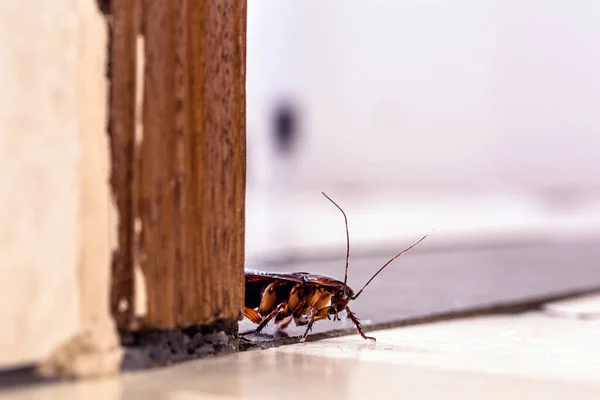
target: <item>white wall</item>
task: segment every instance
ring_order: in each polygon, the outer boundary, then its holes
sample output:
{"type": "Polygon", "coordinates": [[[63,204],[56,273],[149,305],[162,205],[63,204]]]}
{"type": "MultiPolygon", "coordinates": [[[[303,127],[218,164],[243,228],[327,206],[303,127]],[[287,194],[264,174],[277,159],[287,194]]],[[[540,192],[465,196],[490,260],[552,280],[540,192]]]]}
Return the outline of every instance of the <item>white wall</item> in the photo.
{"type": "Polygon", "coordinates": [[[303,110],[303,138],[296,169],[298,182],[337,181],[404,184],[407,192],[414,188],[511,186],[519,190],[541,187],[570,186],[598,187],[600,177],[600,113],[595,112],[600,103],[600,49],[597,45],[600,35],[600,3],[593,1],[540,1],[462,0],[449,2],[428,0],[348,1],[343,2],[250,0],[248,27],[248,114],[250,183],[269,180],[268,128],[270,108],[282,94],[297,99],[303,110]]]}
{"type": "Polygon", "coordinates": [[[275,248],[288,249],[343,242],[342,222],[318,192],[325,189],[348,210],[355,242],[371,248],[374,244],[418,235],[440,226],[454,232],[470,232],[469,241],[482,232],[511,235],[518,231],[536,235],[593,230],[600,228],[600,69],[600,2],[589,0],[568,1],[518,0],[349,0],[342,2],[314,0],[250,0],[248,18],[248,255],[275,248]],[[278,100],[287,96],[298,103],[302,117],[298,152],[286,161],[276,156],[271,146],[271,111],[278,100]]]}

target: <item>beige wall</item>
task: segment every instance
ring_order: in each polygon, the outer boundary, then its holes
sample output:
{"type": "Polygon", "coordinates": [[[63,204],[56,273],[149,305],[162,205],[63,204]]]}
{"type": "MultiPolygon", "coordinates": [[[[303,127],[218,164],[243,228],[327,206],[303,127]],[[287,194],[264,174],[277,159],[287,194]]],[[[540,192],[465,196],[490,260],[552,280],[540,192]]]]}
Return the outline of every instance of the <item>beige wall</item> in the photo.
{"type": "Polygon", "coordinates": [[[77,95],[75,82],[77,71],[77,15],[74,1],[8,0],[0,3],[0,36],[1,46],[0,77],[2,84],[0,95],[0,243],[0,318],[3,322],[0,339],[0,366],[19,362],[30,362],[46,354],[55,346],[75,333],[78,329],[77,258],[77,212],[80,206],[78,190],[79,171],[78,167],[79,143],[77,124],[77,95]]]}
{"type": "Polygon", "coordinates": [[[114,348],[116,342],[108,309],[108,288],[112,239],[110,211],[112,207],[108,183],[109,165],[108,140],[106,133],[106,27],[94,0],[6,0],[0,3],[0,124],[0,297],[0,368],[41,361],[52,355],[48,364],[52,367],[74,358],[72,353],[65,359],[64,349],[84,334],[93,349],[114,348]]]}

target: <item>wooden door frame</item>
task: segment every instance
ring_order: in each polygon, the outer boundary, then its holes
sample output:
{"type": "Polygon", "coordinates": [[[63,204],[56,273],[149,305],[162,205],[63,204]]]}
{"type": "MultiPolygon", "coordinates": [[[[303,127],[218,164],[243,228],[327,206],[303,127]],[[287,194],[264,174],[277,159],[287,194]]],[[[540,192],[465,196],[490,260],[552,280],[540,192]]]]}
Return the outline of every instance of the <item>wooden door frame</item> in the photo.
{"type": "Polygon", "coordinates": [[[226,0],[193,1],[189,0],[112,0],[109,12],[111,32],[110,67],[110,129],[112,164],[111,182],[119,215],[118,248],[114,255],[112,277],[111,309],[120,331],[169,330],[227,322],[233,326],[241,318],[244,298],[244,236],[246,157],[245,107],[246,31],[246,1],[226,0]],[[142,61],[144,73],[138,75],[142,61]],[[143,101],[139,105],[140,90],[143,101]]]}

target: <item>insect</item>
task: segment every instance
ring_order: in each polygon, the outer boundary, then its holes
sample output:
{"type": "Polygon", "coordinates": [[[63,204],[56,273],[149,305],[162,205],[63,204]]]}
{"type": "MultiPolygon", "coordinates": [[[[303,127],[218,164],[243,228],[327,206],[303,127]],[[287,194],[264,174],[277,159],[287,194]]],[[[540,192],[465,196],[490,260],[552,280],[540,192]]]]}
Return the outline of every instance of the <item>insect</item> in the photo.
{"type": "Polygon", "coordinates": [[[306,330],[299,342],[305,341],[315,322],[327,318],[335,321],[340,320],[339,313],[345,311],[348,317],[354,324],[358,332],[363,338],[375,341],[375,337],[370,337],[365,335],[358,319],[348,306],[349,302],[358,298],[363,291],[373,280],[380,273],[394,260],[417,245],[429,235],[424,236],[416,242],[393,257],[376,272],[356,294],[351,287],[347,285],[350,246],[347,216],[341,207],[322,191],[322,194],[340,210],[344,218],[346,231],[346,257],[345,276],[343,282],[329,277],[305,272],[293,272],[289,273],[267,272],[245,269],[246,296],[245,301],[244,316],[259,326],[252,332],[259,334],[272,319],[279,329],[285,329],[293,320],[297,326],[307,326],[306,330]]]}

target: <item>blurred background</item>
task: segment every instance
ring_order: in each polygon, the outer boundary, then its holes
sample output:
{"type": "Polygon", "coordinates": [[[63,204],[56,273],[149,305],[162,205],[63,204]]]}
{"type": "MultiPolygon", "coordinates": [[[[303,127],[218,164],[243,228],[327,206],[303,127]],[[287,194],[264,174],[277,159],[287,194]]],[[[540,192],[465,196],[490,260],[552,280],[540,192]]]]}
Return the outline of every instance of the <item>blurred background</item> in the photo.
{"type": "MultiPolygon", "coordinates": [[[[342,278],[345,253],[344,221],[339,211],[320,194],[323,190],[344,208],[349,218],[352,265],[347,283],[358,290],[386,260],[427,233],[430,237],[399,263],[377,278],[352,308],[365,326],[380,327],[483,310],[530,310],[562,296],[598,290],[600,286],[600,86],[600,2],[593,0],[437,0],[249,0],[247,26],[247,137],[246,266],[270,270],[303,270],[342,278]]],[[[144,248],[138,241],[121,248],[135,253],[122,276],[112,269],[119,222],[130,231],[120,238],[137,239],[143,231],[138,214],[143,202],[136,192],[147,182],[144,173],[125,174],[121,190],[111,186],[110,172],[129,169],[107,155],[123,151],[124,160],[135,161],[140,149],[120,149],[106,134],[108,116],[114,116],[107,77],[108,19],[115,34],[121,28],[112,15],[102,15],[97,3],[119,5],[130,40],[138,27],[132,3],[89,0],[11,1],[0,3],[3,51],[0,55],[0,74],[4,84],[0,102],[0,313],[0,370],[40,363],[56,351],[67,367],[79,365],[68,350],[90,331],[99,355],[118,349],[119,338],[114,329],[114,314],[107,307],[118,283],[127,289],[117,304],[137,321],[154,314],[180,318],[179,307],[163,307],[165,296],[177,297],[177,304],[206,302],[188,276],[210,277],[199,270],[173,269],[172,282],[185,283],[192,296],[175,289],[165,295],[147,282],[164,282],[164,274],[143,268],[144,248]],[[123,221],[115,208],[115,197],[125,194],[133,198],[123,221]]],[[[137,36],[137,101],[129,132],[135,121],[137,146],[144,130],[144,84],[174,61],[169,55],[152,58],[153,40],[167,47],[157,18],[154,35],[137,36]]],[[[213,1],[210,27],[231,40],[219,17],[242,24],[213,1]]],[[[313,332],[354,327],[345,321],[319,321],[313,332]]],[[[118,73],[121,89],[131,90],[125,70],[118,73]]],[[[125,102],[116,107],[127,121],[131,110],[125,102]]],[[[164,1],[146,19],[172,7],[164,1]]],[[[223,236],[223,253],[233,254],[229,239],[223,236]]],[[[239,295],[237,282],[222,293],[239,295]]],[[[124,58],[133,62],[129,47],[122,43],[124,58]]],[[[242,332],[256,327],[246,320],[239,325],[242,332]]],[[[290,327],[291,335],[303,334],[303,327],[290,327]]],[[[184,232],[174,225],[166,237],[184,232]]],[[[89,346],[84,345],[77,356],[87,357],[89,346]]],[[[179,324],[198,324],[196,315],[179,324]]],[[[195,19],[176,14],[191,25],[195,19]]],[[[216,270],[223,265],[214,261],[209,268],[216,270]]],[[[211,282],[229,274],[213,274],[211,282]]],[[[164,251],[177,254],[177,245],[164,251]]]]}
{"type": "Polygon", "coordinates": [[[600,52],[600,3],[595,1],[541,1],[459,0],[450,2],[427,0],[391,0],[328,2],[316,0],[290,1],[248,1],[247,94],[248,175],[247,188],[247,266],[270,262],[273,270],[286,261],[327,256],[344,257],[344,218],[319,192],[324,191],[344,208],[349,218],[352,255],[380,251],[393,254],[429,232],[428,246],[452,247],[496,243],[523,243],[558,240],[596,240],[600,232],[600,52]]]}

